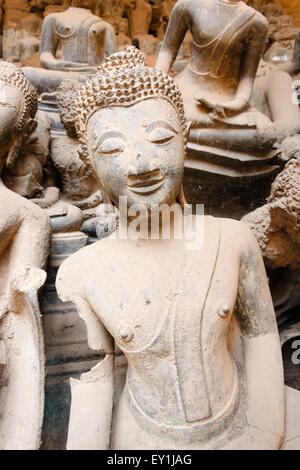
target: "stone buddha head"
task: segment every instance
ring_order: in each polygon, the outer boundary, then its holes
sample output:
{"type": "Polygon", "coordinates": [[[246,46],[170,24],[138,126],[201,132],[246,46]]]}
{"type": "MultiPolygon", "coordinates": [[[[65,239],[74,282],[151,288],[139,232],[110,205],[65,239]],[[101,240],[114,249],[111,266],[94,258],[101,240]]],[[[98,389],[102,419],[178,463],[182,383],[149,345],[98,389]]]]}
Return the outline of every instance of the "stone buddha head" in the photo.
{"type": "Polygon", "coordinates": [[[135,204],[142,204],[148,208],[153,205],[172,204],[178,199],[183,202],[182,186],[184,167],[186,124],[183,105],[180,93],[172,78],[162,72],[147,67],[143,55],[133,47],[129,47],[126,51],[115,54],[106,59],[105,63],[99,67],[96,76],[79,90],[75,103],[77,117],[76,121],[77,133],[82,146],[82,158],[90,163],[98,177],[102,190],[115,205],[119,206],[119,196],[126,196],[129,207],[135,204]]]}
{"type": "Polygon", "coordinates": [[[36,129],[36,122],[34,119],[37,109],[37,95],[35,89],[25,77],[20,67],[4,61],[0,63],[0,141],[1,168],[6,165],[8,169],[13,166],[19,154],[24,142],[28,137],[36,129]],[[3,157],[7,157],[5,162],[3,157]]]}

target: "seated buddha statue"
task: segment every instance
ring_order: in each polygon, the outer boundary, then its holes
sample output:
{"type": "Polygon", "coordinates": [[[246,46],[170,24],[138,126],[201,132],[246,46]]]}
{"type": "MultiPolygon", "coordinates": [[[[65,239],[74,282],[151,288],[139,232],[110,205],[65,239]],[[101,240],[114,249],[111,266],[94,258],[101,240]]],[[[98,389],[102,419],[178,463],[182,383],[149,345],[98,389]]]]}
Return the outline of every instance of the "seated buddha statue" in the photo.
{"type": "Polygon", "coordinates": [[[48,85],[48,89],[55,89],[63,79],[68,78],[68,71],[79,74],[94,73],[98,65],[103,61],[105,57],[115,52],[117,48],[114,29],[111,25],[92,13],[89,9],[81,8],[81,0],[71,0],[71,4],[67,10],[63,12],[48,14],[44,20],[42,29],[40,53],[40,63],[47,71],[40,69],[25,68],[26,77],[38,88],[41,86],[39,81],[44,80],[48,85]]]}
{"type": "Polygon", "coordinates": [[[249,104],[258,65],[264,50],[268,27],[267,20],[257,11],[242,1],[236,0],[178,0],[174,7],[159,56],[156,64],[156,68],[169,73],[187,31],[192,32],[193,46],[191,57],[186,68],[175,77],[183,97],[187,119],[190,123],[189,141],[199,145],[237,151],[263,154],[271,149],[276,139],[276,133],[270,119],[249,104]]]}
{"type": "Polygon", "coordinates": [[[0,195],[0,348],[1,352],[0,383],[0,450],[34,450],[39,448],[43,418],[44,390],[44,364],[43,339],[38,298],[38,292],[46,279],[45,267],[50,248],[51,232],[50,220],[44,211],[31,202],[7,188],[2,181],[4,170],[13,163],[16,149],[22,142],[24,134],[31,132],[37,105],[36,96],[33,89],[24,77],[19,67],[2,61],[0,67],[0,195]]]}
{"type": "Polygon", "coordinates": [[[81,142],[81,155],[93,168],[108,199],[120,209],[120,220],[125,220],[126,236],[112,235],[80,250],[64,261],[58,272],[56,286],[62,300],[75,302],[80,316],[86,321],[89,346],[106,353],[105,358],[90,371],[71,381],[72,398],[67,449],[279,449],[284,434],[285,412],[283,374],[279,338],[265,270],[258,244],[244,223],[195,214],[195,220],[203,229],[190,237],[175,237],[173,230],[176,216],[181,214],[184,198],[182,189],[187,126],[180,92],[172,78],[158,70],[148,68],[141,53],[133,47],[109,57],[91,80],[78,91],[74,106],[76,128],[81,142]],[[126,355],[128,365],[125,385],[113,408],[115,345],[126,355]],[[143,212],[146,230],[130,230],[138,210],[143,212]],[[170,217],[170,237],[163,237],[164,216],[171,207],[175,217],[170,217]],[[152,208],[159,209],[157,236],[151,237],[153,225],[152,208]]]}

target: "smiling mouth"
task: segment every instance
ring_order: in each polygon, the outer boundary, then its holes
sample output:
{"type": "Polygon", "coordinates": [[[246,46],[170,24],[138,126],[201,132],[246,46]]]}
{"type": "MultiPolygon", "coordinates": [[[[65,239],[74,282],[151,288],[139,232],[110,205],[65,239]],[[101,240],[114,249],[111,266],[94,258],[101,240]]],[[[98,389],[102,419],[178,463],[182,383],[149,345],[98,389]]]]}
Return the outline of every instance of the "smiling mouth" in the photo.
{"type": "Polygon", "coordinates": [[[165,178],[164,178],[160,180],[156,180],[139,182],[128,185],[128,188],[133,192],[139,194],[148,194],[152,193],[156,191],[163,185],[165,178]]]}

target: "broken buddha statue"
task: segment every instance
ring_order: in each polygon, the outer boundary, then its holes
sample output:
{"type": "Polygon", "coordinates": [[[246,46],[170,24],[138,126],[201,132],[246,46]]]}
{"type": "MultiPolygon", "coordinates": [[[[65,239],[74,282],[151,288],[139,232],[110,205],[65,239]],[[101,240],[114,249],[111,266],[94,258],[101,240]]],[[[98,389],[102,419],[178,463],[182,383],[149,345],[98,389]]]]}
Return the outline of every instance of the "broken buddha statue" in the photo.
{"type": "Polygon", "coordinates": [[[276,139],[276,130],[269,118],[250,105],[250,101],[255,77],[259,62],[264,50],[268,26],[267,20],[257,11],[242,1],[236,0],[178,0],[173,9],[161,50],[155,67],[169,74],[187,31],[192,32],[193,46],[191,57],[186,68],[176,76],[176,81],[182,93],[187,119],[190,125],[189,141],[203,150],[203,146],[208,147],[263,155],[271,149],[276,139]]]}
{"type": "Polygon", "coordinates": [[[44,390],[44,362],[43,339],[38,298],[38,292],[46,279],[45,267],[50,247],[51,231],[50,221],[46,213],[30,201],[24,198],[7,188],[3,182],[2,177],[7,167],[12,164],[25,135],[31,132],[37,107],[37,99],[33,88],[25,78],[18,66],[4,62],[0,62],[0,170],[1,174],[0,187],[1,198],[0,223],[0,449],[15,450],[33,450],[39,448],[43,418],[44,390]]]}
{"type": "MultiPolygon", "coordinates": [[[[50,130],[51,122],[45,112],[37,111],[37,106],[29,121],[12,142],[8,151],[7,163],[3,171],[3,181],[8,188],[22,196],[27,198],[42,208],[51,218],[53,233],[64,232],[70,232],[79,230],[83,222],[83,216],[80,209],[60,199],[60,189],[55,186],[56,180],[47,163],[49,159],[50,130]]],[[[25,77],[21,69],[14,66],[13,70],[8,62],[0,62],[0,69],[1,73],[0,85],[9,88],[11,77],[15,71],[17,78],[13,83],[11,96],[14,100],[12,106],[17,102],[19,108],[25,99],[24,88],[19,83],[27,83],[28,88],[30,84],[25,77]]],[[[31,86],[31,94],[37,102],[36,90],[31,86]]]]}
{"type": "Polygon", "coordinates": [[[277,449],[281,446],[285,421],[285,405],[282,360],[275,316],[262,257],[256,240],[245,225],[237,221],[198,215],[194,219],[203,228],[191,237],[173,235],[175,220],[185,206],[182,192],[186,136],[186,121],[180,92],[172,78],[161,71],[146,67],[142,54],[133,47],[109,57],[92,80],[80,89],[75,101],[76,127],[86,160],[91,164],[100,181],[102,190],[119,209],[124,224],[119,225],[118,233],[82,249],[69,257],[59,269],[56,284],[60,299],[76,303],[79,314],[86,322],[89,343],[92,348],[106,353],[104,360],[78,379],[71,379],[72,398],[67,449],[277,449]],[[127,357],[128,365],[125,385],[113,408],[115,344],[127,357]],[[161,210],[157,228],[152,237],[152,212],[155,208],[161,210]],[[165,217],[171,207],[170,236],[163,236],[165,217]],[[137,225],[148,222],[146,230],[133,229],[138,211],[143,213],[137,225]]]}
{"type": "Polygon", "coordinates": [[[69,8],[63,12],[48,14],[44,20],[42,29],[40,53],[40,61],[42,68],[37,69],[35,68],[25,67],[25,73],[27,78],[35,85],[37,89],[53,91],[57,88],[63,79],[72,78],[72,73],[78,75],[95,73],[97,66],[103,61],[105,57],[117,51],[116,37],[113,27],[99,17],[93,14],[91,10],[81,7],[83,0],[71,0],[69,8]]]}

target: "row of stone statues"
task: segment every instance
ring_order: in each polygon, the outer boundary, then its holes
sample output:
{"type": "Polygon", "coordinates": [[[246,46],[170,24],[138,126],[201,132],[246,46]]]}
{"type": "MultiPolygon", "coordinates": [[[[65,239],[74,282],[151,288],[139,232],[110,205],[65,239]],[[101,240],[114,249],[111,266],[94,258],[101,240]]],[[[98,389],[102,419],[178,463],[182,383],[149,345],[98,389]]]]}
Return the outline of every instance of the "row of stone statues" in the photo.
{"type": "MultiPolygon", "coordinates": [[[[49,114],[37,110],[38,90],[43,89],[44,69],[24,69],[37,92],[17,66],[1,61],[0,92],[3,212],[1,239],[0,396],[0,448],[39,448],[43,407],[43,348],[38,293],[45,281],[45,269],[52,233],[84,231],[94,239],[105,220],[118,213],[119,219],[131,224],[130,207],[142,205],[148,212],[154,206],[166,211],[173,206],[175,216],[182,217],[184,172],[191,168],[205,174],[214,172],[218,161],[227,169],[243,163],[248,178],[269,172],[267,167],[291,136],[300,132],[300,114],[297,102],[292,101],[291,76],[285,72],[275,72],[264,81],[264,93],[252,103],[252,93],[267,34],[267,22],[256,10],[236,0],[178,0],[172,12],[165,38],[155,68],[147,67],[143,54],[133,47],[117,53],[114,34],[110,25],[88,11],[73,5],[65,12],[46,16],[41,51],[41,63],[47,70],[47,86],[55,97],[64,128],[60,134],[54,134],[49,114]],[[169,74],[188,28],[193,40],[192,54],[186,68],[173,79],[169,74]],[[24,393],[32,405],[24,410],[24,393]],[[119,202],[126,197],[125,207],[119,202]]],[[[72,399],[68,438],[68,449],[177,449],[279,449],[283,444],[285,423],[285,397],[280,346],[273,304],[259,246],[245,223],[199,215],[205,234],[194,250],[187,249],[191,240],[161,237],[163,217],[159,218],[158,239],[153,240],[141,232],[136,239],[118,239],[113,234],[82,249],[68,258],[59,269],[56,289],[63,301],[73,301],[86,325],[90,348],[103,352],[105,359],[78,380],[71,381],[72,399]],[[126,382],[115,407],[113,401],[115,345],[122,351],[128,362],[126,382]]],[[[264,222],[277,215],[278,232],[288,234],[293,245],[298,243],[298,231],[292,228],[298,209],[298,200],[286,183],[298,170],[298,161],[292,160],[275,182],[268,206],[259,210],[264,222]],[[279,184],[284,185],[287,196],[278,188],[279,184]]],[[[272,239],[264,235],[265,258],[269,256],[272,239]]],[[[147,211],[146,219],[151,228],[152,219],[147,211]]],[[[291,259],[288,264],[295,268],[298,261],[291,259]]]]}
{"type": "MultiPolygon", "coordinates": [[[[176,0],[128,0],[77,0],[74,6],[89,9],[96,15],[112,25],[117,35],[117,42],[119,49],[131,43],[133,38],[138,41],[144,52],[151,55],[155,54],[163,37],[176,0]]],[[[70,0],[39,0],[35,1],[19,0],[4,2],[3,45],[3,58],[18,61],[28,64],[39,63],[37,55],[40,45],[43,19],[50,15],[66,11],[70,5],[70,0]]],[[[270,0],[247,0],[246,2],[267,16],[269,20],[269,46],[275,41],[271,48],[271,56],[282,44],[291,52],[291,45],[295,37],[296,28],[291,24],[291,19],[279,5],[270,0]]]]}
{"type": "Polygon", "coordinates": [[[1,373],[0,382],[0,407],[1,411],[0,428],[0,448],[5,449],[38,448],[40,444],[40,436],[43,418],[44,388],[44,363],[43,338],[38,299],[38,292],[46,280],[45,268],[50,246],[51,232],[50,220],[44,211],[30,201],[7,188],[3,182],[3,176],[7,170],[15,165],[25,140],[34,130],[36,126],[35,116],[37,108],[37,99],[33,88],[25,78],[21,70],[8,63],[0,63],[1,75],[0,83],[1,103],[1,183],[0,262],[0,293],[1,303],[0,326],[1,373]]]}

